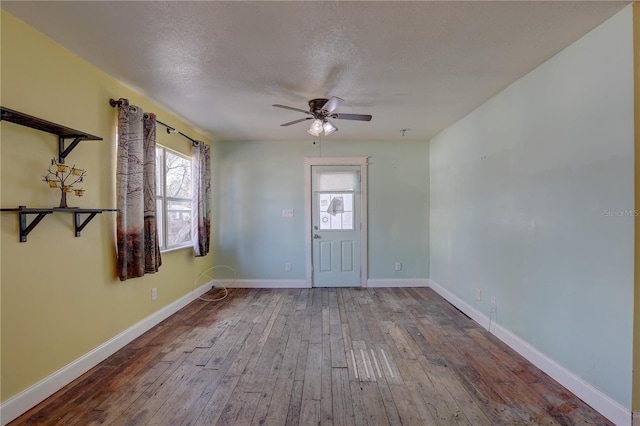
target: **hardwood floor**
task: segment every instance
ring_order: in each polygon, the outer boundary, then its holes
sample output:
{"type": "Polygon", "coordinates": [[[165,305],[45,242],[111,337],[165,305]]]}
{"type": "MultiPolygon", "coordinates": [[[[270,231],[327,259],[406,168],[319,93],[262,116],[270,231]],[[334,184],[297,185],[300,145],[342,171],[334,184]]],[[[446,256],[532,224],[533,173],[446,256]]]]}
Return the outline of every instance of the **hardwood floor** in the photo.
{"type": "Polygon", "coordinates": [[[231,289],[225,301],[212,303],[196,300],[10,424],[14,425],[43,424],[85,425],[94,424],[127,425],[306,425],[561,425],[610,424],[606,419],[427,288],[355,289],[231,289]]]}

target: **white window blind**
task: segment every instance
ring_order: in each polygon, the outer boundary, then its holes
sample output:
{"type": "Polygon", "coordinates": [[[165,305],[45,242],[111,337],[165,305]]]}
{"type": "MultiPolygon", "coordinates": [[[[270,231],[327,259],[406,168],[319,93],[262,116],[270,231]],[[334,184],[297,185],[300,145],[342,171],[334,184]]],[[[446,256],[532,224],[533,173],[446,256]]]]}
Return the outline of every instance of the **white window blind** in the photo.
{"type": "Polygon", "coordinates": [[[330,172],[317,172],[313,184],[313,191],[320,192],[324,192],[331,191],[335,192],[346,191],[357,191],[359,188],[358,172],[353,171],[345,172],[338,172],[332,171],[330,172]]]}

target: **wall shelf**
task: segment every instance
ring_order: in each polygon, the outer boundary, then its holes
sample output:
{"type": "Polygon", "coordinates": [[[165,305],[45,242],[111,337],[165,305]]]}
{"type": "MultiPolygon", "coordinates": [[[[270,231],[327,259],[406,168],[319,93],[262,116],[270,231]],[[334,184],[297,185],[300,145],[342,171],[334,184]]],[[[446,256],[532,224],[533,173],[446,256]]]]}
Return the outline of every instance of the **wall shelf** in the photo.
{"type": "Polygon", "coordinates": [[[18,212],[20,225],[20,242],[27,242],[27,236],[40,222],[46,215],[59,212],[63,212],[74,213],[74,229],[76,237],[80,237],[81,232],[90,221],[98,214],[105,212],[115,212],[119,209],[96,209],[74,208],[28,208],[25,206],[20,206],[17,208],[2,208],[0,211],[5,212],[18,212]],[[29,223],[27,217],[30,215],[36,215],[29,223]],[[82,217],[84,214],[88,215],[83,221],[82,217]]]}
{"type": "Polygon", "coordinates": [[[54,123],[16,111],[4,107],[0,107],[1,111],[1,120],[12,122],[24,126],[50,133],[58,136],[58,162],[64,165],[66,156],[77,146],[80,141],[87,140],[103,140],[103,138],[54,123]],[[70,144],[65,147],[65,140],[72,140],[70,144]]]}
{"type": "MultiPolygon", "coordinates": [[[[66,156],[83,140],[103,140],[103,138],[83,132],[4,107],[0,107],[1,113],[0,120],[8,121],[20,125],[53,134],[58,135],[58,164],[64,164],[66,156]],[[72,140],[71,144],[65,147],[65,140],[72,140]]],[[[23,205],[16,208],[1,208],[0,212],[18,212],[20,229],[20,242],[26,242],[28,234],[49,214],[60,212],[74,213],[74,231],[76,237],[80,237],[81,232],[90,221],[98,214],[105,212],[116,212],[118,209],[57,208],[28,208],[23,205]],[[35,216],[30,221],[29,216],[35,216]]]]}

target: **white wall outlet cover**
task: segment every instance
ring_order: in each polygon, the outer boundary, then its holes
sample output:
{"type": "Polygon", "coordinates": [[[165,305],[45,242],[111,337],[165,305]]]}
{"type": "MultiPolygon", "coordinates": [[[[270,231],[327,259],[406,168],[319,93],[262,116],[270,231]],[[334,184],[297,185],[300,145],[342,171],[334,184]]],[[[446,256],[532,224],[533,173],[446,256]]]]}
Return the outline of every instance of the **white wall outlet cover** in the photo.
{"type": "Polygon", "coordinates": [[[283,217],[293,217],[294,215],[294,209],[283,209],[282,213],[283,217]]]}

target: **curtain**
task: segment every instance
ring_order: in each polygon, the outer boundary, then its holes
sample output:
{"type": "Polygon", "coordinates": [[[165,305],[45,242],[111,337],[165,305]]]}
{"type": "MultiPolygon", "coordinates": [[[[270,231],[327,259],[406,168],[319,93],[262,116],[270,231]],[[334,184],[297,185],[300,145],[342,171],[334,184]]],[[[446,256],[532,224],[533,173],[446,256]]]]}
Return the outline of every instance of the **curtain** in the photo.
{"type": "Polygon", "coordinates": [[[130,105],[127,99],[120,99],[118,110],[118,140],[116,174],[117,220],[117,270],[120,281],[143,276],[146,273],[157,272],[161,262],[157,233],[157,227],[155,207],[155,115],[144,113],[141,108],[130,105]]]}
{"type": "Polygon", "coordinates": [[[192,221],[192,239],[195,256],[204,256],[208,254],[210,243],[211,192],[210,155],[210,147],[201,141],[193,145],[192,152],[192,205],[194,217],[192,221]]]}

